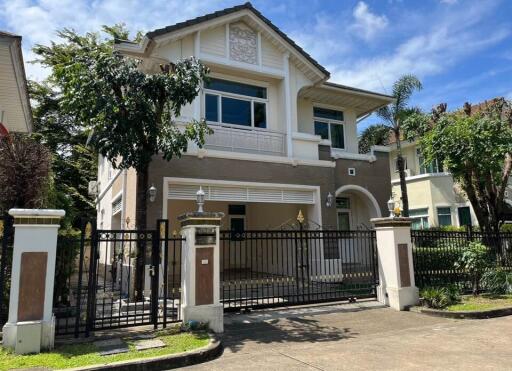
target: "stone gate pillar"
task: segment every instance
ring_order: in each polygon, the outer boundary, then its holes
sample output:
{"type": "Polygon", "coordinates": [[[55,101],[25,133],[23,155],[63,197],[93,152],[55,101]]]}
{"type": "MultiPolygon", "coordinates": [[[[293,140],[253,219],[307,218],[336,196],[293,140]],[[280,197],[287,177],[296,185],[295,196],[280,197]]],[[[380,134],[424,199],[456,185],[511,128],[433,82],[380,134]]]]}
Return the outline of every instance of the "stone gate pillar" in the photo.
{"type": "Polygon", "coordinates": [[[64,210],[12,209],[8,213],[14,217],[14,225],[15,231],[14,240],[8,322],[3,326],[3,346],[13,349],[17,354],[36,353],[53,348],[54,340],[54,320],[52,312],[57,241],[57,235],[60,224],[60,220],[65,214],[64,210]]]}
{"type": "Polygon", "coordinates": [[[182,245],[181,270],[181,317],[185,324],[190,320],[207,323],[210,329],[217,333],[223,332],[223,306],[220,302],[220,250],[219,233],[221,220],[225,214],[210,212],[189,212],[178,217],[182,227],[181,234],[186,240],[182,245]]]}
{"type": "Polygon", "coordinates": [[[380,302],[389,306],[397,310],[403,310],[410,306],[418,304],[419,298],[418,288],[415,285],[411,237],[410,231],[411,223],[411,219],[401,217],[395,218],[392,217],[388,218],[377,218],[371,220],[375,226],[377,243],[379,278],[379,285],[377,289],[377,297],[380,302]]]}

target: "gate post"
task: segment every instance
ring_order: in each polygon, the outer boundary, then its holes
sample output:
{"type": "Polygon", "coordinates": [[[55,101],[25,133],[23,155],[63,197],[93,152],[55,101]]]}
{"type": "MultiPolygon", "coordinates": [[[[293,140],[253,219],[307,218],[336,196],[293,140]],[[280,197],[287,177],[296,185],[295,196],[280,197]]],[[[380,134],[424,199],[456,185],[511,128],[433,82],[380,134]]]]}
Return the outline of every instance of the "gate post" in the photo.
{"type": "Polygon", "coordinates": [[[181,317],[184,323],[195,321],[207,323],[209,328],[217,333],[223,333],[223,305],[220,301],[220,224],[224,214],[215,212],[189,212],[178,217],[182,227],[181,234],[185,239],[182,245],[181,296],[181,317]]]}
{"type": "Polygon", "coordinates": [[[410,306],[418,304],[419,298],[419,294],[418,289],[415,285],[412,249],[410,229],[411,223],[411,219],[402,217],[396,218],[391,217],[389,218],[378,218],[370,220],[375,224],[377,245],[379,276],[379,285],[377,288],[377,297],[380,302],[389,306],[397,310],[403,310],[410,306]]]}
{"type": "Polygon", "coordinates": [[[9,214],[14,217],[14,225],[15,229],[12,268],[8,322],[3,326],[3,346],[13,349],[17,354],[39,353],[41,349],[51,349],[54,343],[55,321],[52,312],[57,240],[57,234],[60,224],[60,220],[65,214],[64,210],[10,209],[9,214]]]}

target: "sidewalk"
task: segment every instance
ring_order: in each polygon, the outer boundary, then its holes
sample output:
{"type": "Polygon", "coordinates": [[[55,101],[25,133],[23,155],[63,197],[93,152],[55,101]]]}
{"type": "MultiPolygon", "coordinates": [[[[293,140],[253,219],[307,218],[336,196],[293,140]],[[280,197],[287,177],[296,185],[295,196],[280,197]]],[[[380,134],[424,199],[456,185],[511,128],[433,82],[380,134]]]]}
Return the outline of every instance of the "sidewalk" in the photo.
{"type": "Polygon", "coordinates": [[[297,309],[261,311],[246,315],[231,315],[226,318],[226,332],[223,338],[225,349],[223,356],[211,362],[191,367],[191,370],[413,370],[421,369],[436,370],[512,370],[512,316],[487,320],[453,320],[426,316],[410,312],[397,312],[373,302],[362,303],[334,305],[297,309]]]}

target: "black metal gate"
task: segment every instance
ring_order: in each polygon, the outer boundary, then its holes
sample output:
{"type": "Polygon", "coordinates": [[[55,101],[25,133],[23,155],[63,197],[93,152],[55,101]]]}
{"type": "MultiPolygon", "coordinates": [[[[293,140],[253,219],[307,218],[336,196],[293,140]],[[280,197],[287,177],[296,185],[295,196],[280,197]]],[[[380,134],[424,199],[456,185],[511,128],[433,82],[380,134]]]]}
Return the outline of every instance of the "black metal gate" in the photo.
{"type": "Polygon", "coordinates": [[[67,252],[60,247],[63,243],[59,237],[57,253],[56,278],[60,271],[72,269],[66,276],[66,289],[58,289],[67,293],[65,301],[61,296],[54,298],[56,319],[56,335],[73,334],[78,337],[81,332],[88,336],[90,331],[144,325],[163,326],[180,320],[181,250],[182,237],[169,236],[168,224],[167,220],[158,220],[157,229],[151,230],[96,230],[92,222],[82,228],[78,253],[70,259],[63,256],[67,252]]]}
{"type": "Polygon", "coordinates": [[[226,310],[239,310],[245,308],[256,308],[295,305],[310,303],[347,300],[376,297],[376,287],[378,283],[377,255],[375,231],[299,230],[286,230],[272,231],[254,230],[241,233],[230,231],[221,231],[221,298],[226,310]]]}

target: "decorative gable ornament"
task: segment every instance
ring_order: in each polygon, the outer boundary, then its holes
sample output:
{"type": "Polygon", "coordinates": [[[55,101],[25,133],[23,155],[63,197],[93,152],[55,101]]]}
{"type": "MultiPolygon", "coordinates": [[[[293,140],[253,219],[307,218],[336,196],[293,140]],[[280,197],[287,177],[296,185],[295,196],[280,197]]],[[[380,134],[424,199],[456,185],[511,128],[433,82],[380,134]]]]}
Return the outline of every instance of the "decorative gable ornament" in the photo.
{"type": "Polygon", "coordinates": [[[257,64],[258,58],[258,48],[257,33],[242,23],[229,25],[229,43],[230,57],[232,60],[251,64],[257,64]]]}

